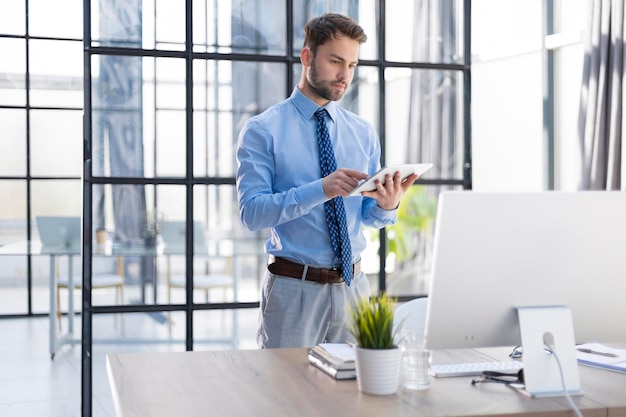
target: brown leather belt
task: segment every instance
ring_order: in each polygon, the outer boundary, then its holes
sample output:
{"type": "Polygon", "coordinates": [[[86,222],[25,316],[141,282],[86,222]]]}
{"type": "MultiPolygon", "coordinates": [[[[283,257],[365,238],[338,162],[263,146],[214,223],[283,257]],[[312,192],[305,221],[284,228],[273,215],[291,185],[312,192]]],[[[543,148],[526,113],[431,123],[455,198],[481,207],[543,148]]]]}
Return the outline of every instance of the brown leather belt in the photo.
{"type": "MultiPolygon", "coordinates": [[[[268,269],[272,274],[293,278],[302,279],[303,272],[305,266],[301,264],[293,262],[283,258],[276,257],[273,262],[268,265],[268,269]]],[[[318,268],[308,267],[306,275],[304,279],[322,284],[331,283],[343,283],[344,281],[341,275],[341,268],[335,268],[330,269],[324,268],[318,268]]],[[[360,261],[353,264],[354,276],[360,272],[360,261]]]]}

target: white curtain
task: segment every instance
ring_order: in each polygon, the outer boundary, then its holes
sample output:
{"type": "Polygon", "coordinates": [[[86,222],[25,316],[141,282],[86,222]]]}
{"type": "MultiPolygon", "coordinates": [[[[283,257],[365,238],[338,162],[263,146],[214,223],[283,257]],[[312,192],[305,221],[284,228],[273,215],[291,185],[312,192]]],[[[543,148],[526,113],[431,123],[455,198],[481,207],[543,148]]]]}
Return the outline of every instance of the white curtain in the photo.
{"type": "MultiPolygon", "coordinates": [[[[407,144],[408,160],[412,162],[430,161],[435,164],[429,176],[433,178],[454,178],[456,173],[460,171],[457,166],[459,159],[458,154],[462,152],[456,142],[456,136],[463,133],[456,130],[458,89],[455,71],[427,70],[413,70],[411,77],[410,114],[407,144]]],[[[414,15],[414,25],[412,29],[413,48],[412,55],[414,62],[449,62],[449,57],[458,53],[455,42],[458,37],[455,9],[457,1],[453,0],[415,0],[414,15]]]]}
{"type": "Polygon", "coordinates": [[[580,185],[581,190],[620,190],[626,182],[622,177],[622,128],[624,117],[623,108],[624,62],[624,0],[591,0],[592,9],[589,14],[588,36],[586,42],[579,120],[579,137],[581,142],[582,160],[582,177],[580,185]]]}

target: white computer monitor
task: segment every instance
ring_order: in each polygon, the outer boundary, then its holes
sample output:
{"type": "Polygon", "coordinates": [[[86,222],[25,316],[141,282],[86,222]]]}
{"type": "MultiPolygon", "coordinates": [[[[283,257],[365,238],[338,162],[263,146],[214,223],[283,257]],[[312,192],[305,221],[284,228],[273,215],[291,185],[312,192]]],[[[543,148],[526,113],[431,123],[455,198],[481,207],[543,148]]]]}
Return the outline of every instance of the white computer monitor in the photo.
{"type": "MultiPolygon", "coordinates": [[[[555,343],[562,347],[571,344],[561,333],[570,333],[572,346],[566,346],[561,362],[567,362],[574,367],[572,381],[578,379],[574,342],[626,342],[626,192],[568,192],[494,193],[459,191],[440,194],[436,221],[431,284],[426,328],[427,346],[431,349],[444,349],[522,345],[518,308],[527,307],[539,312],[539,322],[525,325],[526,332],[555,335],[555,343]],[[571,314],[571,319],[552,314],[552,306],[564,306],[571,314]]],[[[527,352],[532,348],[524,346],[524,368],[528,379],[527,352]]],[[[536,355],[543,355],[541,341],[536,355]]]]}

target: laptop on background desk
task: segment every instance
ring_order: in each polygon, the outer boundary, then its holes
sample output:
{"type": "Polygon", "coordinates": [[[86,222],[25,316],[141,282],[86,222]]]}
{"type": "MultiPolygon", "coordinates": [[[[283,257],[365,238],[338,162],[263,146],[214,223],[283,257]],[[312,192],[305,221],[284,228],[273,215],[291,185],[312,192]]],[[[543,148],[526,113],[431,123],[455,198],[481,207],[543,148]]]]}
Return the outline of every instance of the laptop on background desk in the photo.
{"type": "Polygon", "coordinates": [[[42,253],[50,253],[74,251],[80,251],[81,245],[81,218],[70,216],[37,216],[36,220],[39,234],[42,245],[42,253]]]}

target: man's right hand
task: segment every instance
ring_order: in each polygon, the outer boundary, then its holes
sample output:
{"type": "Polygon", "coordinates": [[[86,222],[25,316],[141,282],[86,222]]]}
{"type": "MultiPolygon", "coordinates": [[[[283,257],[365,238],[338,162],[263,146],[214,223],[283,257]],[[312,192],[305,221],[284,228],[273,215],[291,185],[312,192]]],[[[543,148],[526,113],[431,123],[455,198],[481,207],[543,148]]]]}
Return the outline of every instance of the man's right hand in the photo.
{"type": "Polygon", "coordinates": [[[368,175],[357,170],[345,168],[339,168],[339,169],[330,174],[322,179],[322,184],[325,195],[330,199],[339,196],[346,197],[359,183],[359,181],[367,179],[368,175]]]}

